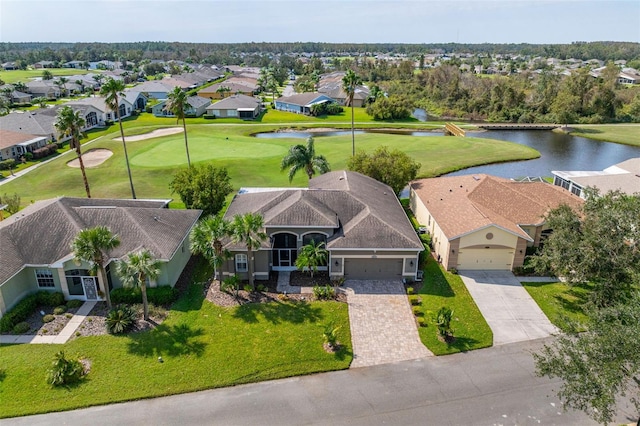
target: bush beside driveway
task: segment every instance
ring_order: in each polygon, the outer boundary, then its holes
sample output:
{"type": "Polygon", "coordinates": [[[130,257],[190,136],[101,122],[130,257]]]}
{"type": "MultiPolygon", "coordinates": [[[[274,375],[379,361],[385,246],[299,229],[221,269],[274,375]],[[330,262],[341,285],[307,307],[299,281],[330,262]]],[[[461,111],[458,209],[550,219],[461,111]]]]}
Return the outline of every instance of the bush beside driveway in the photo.
{"type": "Polygon", "coordinates": [[[423,266],[424,277],[420,287],[414,286],[416,293],[423,302],[418,308],[420,316],[424,317],[427,327],[419,327],[419,335],[424,345],[436,355],[442,355],[472,350],[491,346],[493,342],[493,334],[491,330],[465,286],[460,276],[447,272],[429,254],[423,266]],[[451,324],[455,340],[448,344],[438,339],[435,318],[437,311],[444,306],[448,307],[454,311],[451,324]]]}

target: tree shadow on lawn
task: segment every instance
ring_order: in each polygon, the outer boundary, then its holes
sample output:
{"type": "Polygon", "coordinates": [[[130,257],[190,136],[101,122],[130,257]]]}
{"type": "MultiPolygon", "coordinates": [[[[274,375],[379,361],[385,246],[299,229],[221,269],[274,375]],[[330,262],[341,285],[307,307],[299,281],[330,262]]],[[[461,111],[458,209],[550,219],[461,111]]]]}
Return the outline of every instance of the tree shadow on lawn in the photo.
{"type": "MultiPolygon", "coordinates": [[[[455,293],[451,287],[445,274],[449,274],[442,269],[435,259],[428,255],[425,265],[422,285],[418,292],[419,294],[440,296],[441,297],[454,297],[455,293]]],[[[453,279],[462,279],[457,276],[453,279]]]]}
{"type": "Polygon", "coordinates": [[[195,329],[186,324],[181,324],[170,326],[163,324],[159,324],[156,328],[149,332],[139,333],[135,333],[128,336],[131,340],[128,344],[128,351],[134,355],[147,356],[176,356],[193,354],[199,357],[203,355],[206,345],[205,343],[196,339],[198,337],[204,335],[204,331],[201,327],[195,329]]]}
{"type": "Polygon", "coordinates": [[[233,316],[248,323],[255,323],[259,322],[259,315],[263,316],[266,320],[275,325],[286,322],[296,324],[301,324],[306,322],[315,323],[323,319],[322,311],[319,307],[315,307],[306,301],[286,302],[275,301],[267,303],[250,303],[239,306],[235,311],[233,316]]]}
{"type": "Polygon", "coordinates": [[[480,342],[476,339],[465,337],[458,337],[456,336],[454,341],[446,345],[449,348],[454,348],[462,352],[465,352],[470,350],[477,349],[476,345],[480,342]]]}

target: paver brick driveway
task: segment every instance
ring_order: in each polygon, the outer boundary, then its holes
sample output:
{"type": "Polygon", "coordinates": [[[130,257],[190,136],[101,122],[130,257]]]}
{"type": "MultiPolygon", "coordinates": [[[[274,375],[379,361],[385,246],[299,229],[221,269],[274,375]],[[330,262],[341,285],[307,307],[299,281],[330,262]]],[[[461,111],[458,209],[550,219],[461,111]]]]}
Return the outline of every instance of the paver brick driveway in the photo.
{"type": "Polygon", "coordinates": [[[433,355],[420,341],[415,320],[401,281],[391,281],[347,280],[344,285],[347,297],[354,355],[351,367],[361,367],[407,360],[422,358],[433,355]]]}

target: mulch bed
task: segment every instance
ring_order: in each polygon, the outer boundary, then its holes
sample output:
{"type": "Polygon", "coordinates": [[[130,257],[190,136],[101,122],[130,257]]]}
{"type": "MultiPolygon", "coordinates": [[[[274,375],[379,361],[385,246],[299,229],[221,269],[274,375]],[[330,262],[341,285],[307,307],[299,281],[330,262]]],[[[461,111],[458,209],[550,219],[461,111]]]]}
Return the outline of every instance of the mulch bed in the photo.
{"type": "Polygon", "coordinates": [[[314,273],[312,278],[309,272],[295,271],[291,271],[290,286],[301,286],[306,287],[321,286],[332,285],[327,271],[319,271],[314,273]]]}
{"type": "MultiPolygon", "coordinates": [[[[80,325],[70,340],[78,337],[85,336],[102,335],[107,334],[105,322],[106,317],[109,311],[105,302],[98,302],[80,325]]],[[[138,312],[138,319],[133,327],[127,334],[150,330],[163,322],[169,312],[162,307],[149,306],[149,321],[142,320],[143,312],[143,304],[135,304],[131,306],[138,312]]]]}
{"type": "MultiPolygon", "coordinates": [[[[33,334],[42,335],[57,335],[65,326],[69,321],[71,317],[79,308],[68,309],[65,313],[59,315],[53,315],[54,308],[50,307],[40,306],[34,311],[26,321],[30,325],[30,329],[26,332],[21,334],[35,335],[33,334]],[[42,319],[46,315],[52,315],[54,316],[54,320],[48,323],[43,323],[42,319]]],[[[13,335],[13,332],[2,333],[7,334],[13,335]]]]}

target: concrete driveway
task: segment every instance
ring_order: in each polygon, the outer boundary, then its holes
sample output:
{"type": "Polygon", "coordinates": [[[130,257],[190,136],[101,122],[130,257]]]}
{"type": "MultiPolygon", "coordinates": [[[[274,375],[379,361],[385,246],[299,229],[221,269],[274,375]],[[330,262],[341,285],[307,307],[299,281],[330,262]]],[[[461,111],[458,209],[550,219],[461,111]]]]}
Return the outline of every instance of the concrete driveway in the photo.
{"type": "Polygon", "coordinates": [[[398,281],[372,280],[347,280],[343,287],[347,297],[350,324],[354,357],[350,368],[369,366],[421,358],[433,355],[422,343],[419,337],[416,323],[402,283],[398,281]]]}
{"type": "Polygon", "coordinates": [[[516,342],[543,338],[558,332],[557,328],[551,323],[536,303],[522,286],[515,276],[510,271],[459,271],[460,276],[491,329],[494,337],[493,341],[494,345],[499,345],[516,342]]]}

